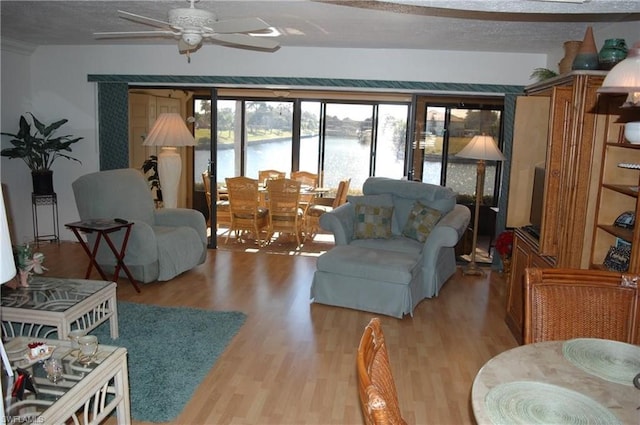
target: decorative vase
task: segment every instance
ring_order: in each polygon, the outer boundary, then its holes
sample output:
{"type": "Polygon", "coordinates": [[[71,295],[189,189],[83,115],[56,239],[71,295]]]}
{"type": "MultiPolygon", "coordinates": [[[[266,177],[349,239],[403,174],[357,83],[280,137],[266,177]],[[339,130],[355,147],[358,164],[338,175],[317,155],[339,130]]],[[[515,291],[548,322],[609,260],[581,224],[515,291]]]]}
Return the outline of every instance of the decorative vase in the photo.
{"type": "Polygon", "coordinates": [[[618,38],[613,39],[606,39],[604,44],[599,53],[599,59],[600,69],[605,70],[610,70],[618,63],[626,58],[628,50],[625,40],[618,38]]]}
{"type": "Polygon", "coordinates": [[[54,193],[53,184],[53,170],[42,170],[40,171],[32,171],[32,177],[33,193],[36,195],[50,195],[54,193]]]}
{"type": "Polygon", "coordinates": [[[564,42],[563,46],[565,54],[564,56],[558,64],[559,68],[559,73],[563,74],[571,71],[574,60],[577,55],[582,43],[580,40],[572,40],[564,42]]]}
{"type": "Polygon", "coordinates": [[[592,26],[589,26],[586,31],[580,49],[577,54],[572,65],[572,70],[595,70],[599,69],[599,65],[598,52],[593,34],[592,26]]]}

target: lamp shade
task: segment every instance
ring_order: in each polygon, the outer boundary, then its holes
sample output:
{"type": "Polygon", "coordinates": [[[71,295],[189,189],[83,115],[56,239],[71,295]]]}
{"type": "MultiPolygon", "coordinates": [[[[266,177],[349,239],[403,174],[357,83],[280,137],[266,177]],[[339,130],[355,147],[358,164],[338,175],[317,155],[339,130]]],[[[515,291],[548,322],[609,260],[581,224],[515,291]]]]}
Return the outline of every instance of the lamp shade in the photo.
{"type": "Polygon", "coordinates": [[[457,157],[482,160],[487,160],[502,161],[506,159],[499,149],[496,143],[492,137],[483,134],[483,135],[474,136],[471,140],[461,151],[456,154],[457,157]]]}
{"type": "Polygon", "coordinates": [[[3,284],[11,280],[16,274],[16,270],[10,236],[6,212],[4,204],[4,199],[1,185],[0,188],[0,284],[3,284]]]}
{"type": "Polygon", "coordinates": [[[172,147],[191,146],[195,145],[195,140],[180,114],[176,113],[162,113],[157,118],[151,130],[142,144],[146,146],[161,146],[172,147]]]}
{"type": "Polygon", "coordinates": [[[626,93],[632,91],[640,91],[640,42],[637,42],[629,51],[626,58],[614,66],[609,72],[605,78],[601,87],[597,92],[614,93],[626,93]]]}
{"type": "Polygon", "coordinates": [[[640,42],[636,42],[632,48],[630,49],[626,58],[614,66],[605,78],[602,85],[597,91],[601,93],[629,93],[626,102],[622,105],[623,107],[640,106],[640,42]]]}

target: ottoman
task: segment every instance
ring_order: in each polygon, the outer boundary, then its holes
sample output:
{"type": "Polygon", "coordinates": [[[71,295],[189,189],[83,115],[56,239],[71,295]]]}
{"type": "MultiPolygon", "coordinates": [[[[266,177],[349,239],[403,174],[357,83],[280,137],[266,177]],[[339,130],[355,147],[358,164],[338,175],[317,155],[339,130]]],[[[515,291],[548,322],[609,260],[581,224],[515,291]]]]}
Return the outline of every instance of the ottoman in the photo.
{"type": "Polygon", "coordinates": [[[383,314],[399,318],[406,314],[412,314],[414,308],[421,299],[422,268],[420,266],[420,253],[397,252],[349,245],[339,245],[318,257],[316,270],[311,287],[311,298],[313,302],[383,314]]]}

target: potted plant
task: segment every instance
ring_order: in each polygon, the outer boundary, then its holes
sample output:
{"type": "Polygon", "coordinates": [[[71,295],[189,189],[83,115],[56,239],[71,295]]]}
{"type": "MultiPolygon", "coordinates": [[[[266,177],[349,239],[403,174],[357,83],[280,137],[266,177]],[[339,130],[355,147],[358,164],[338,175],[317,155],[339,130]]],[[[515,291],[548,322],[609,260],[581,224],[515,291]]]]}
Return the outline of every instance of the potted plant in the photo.
{"type": "Polygon", "coordinates": [[[2,149],[0,155],[13,159],[18,158],[23,160],[31,170],[34,194],[45,195],[54,193],[53,188],[51,167],[55,160],[60,157],[79,162],[76,158],[70,156],[64,152],[71,152],[71,145],[83,139],[83,137],[74,138],[68,135],[54,137],[56,130],[66,123],[68,119],[63,119],[48,125],[42,124],[32,113],[28,113],[31,117],[35,129],[32,133],[32,126],[23,115],[20,118],[18,134],[4,133],[0,134],[12,137],[10,142],[14,147],[2,149]]]}
{"type": "Polygon", "coordinates": [[[512,230],[504,230],[497,238],[495,244],[495,248],[500,256],[503,266],[503,273],[508,277],[510,273],[511,269],[511,260],[513,248],[513,239],[514,235],[512,230]]]}
{"type": "Polygon", "coordinates": [[[145,160],[142,166],[142,171],[147,177],[151,191],[156,194],[154,200],[157,204],[162,202],[162,195],[159,176],[158,171],[157,156],[152,155],[146,160],[145,160]]]}

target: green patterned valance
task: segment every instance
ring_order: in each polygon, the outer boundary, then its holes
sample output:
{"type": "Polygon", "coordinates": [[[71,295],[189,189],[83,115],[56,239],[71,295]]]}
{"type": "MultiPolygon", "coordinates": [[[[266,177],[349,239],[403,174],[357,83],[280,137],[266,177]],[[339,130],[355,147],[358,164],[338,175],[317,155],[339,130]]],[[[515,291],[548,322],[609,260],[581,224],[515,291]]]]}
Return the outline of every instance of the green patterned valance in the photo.
{"type": "Polygon", "coordinates": [[[110,83],[147,84],[175,85],[210,86],[255,86],[264,87],[273,85],[282,88],[282,86],[295,87],[347,88],[356,89],[368,89],[375,90],[379,89],[403,91],[435,91],[449,93],[455,92],[488,93],[522,93],[524,86],[485,84],[455,83],[445,83],[414,81],[373,80],[318,78],[274,77],[229,76],[149,75],[113,75],[91,74],[87,76],[89,82],[110,83]]]}

